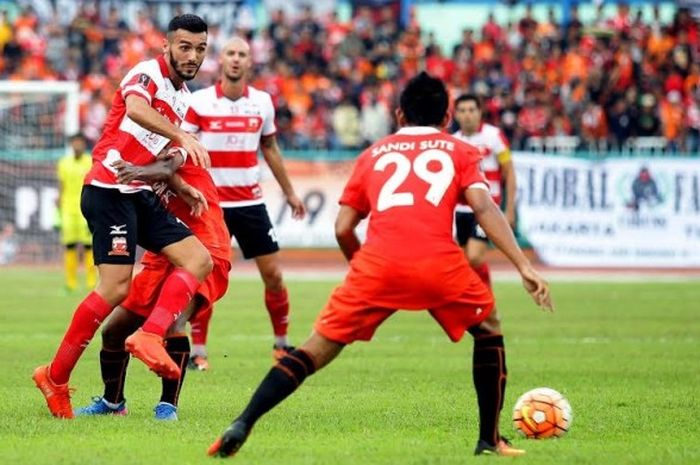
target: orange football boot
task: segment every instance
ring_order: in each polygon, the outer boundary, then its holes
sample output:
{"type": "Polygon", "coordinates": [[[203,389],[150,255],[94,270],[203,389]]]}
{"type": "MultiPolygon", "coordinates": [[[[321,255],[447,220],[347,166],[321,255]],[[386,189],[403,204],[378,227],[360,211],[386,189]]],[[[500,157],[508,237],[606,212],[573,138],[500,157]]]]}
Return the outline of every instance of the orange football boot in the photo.
{"type": "Polygon", "coordinates": [[[53,416],[62,419],[73,419],[74,415],[70,399],[70,395],[72,391],[69,387],[67,383],[62,385],[55,384],[50,378],[49,373],[49,369],[50,365],[43,365],[35,369],[32,378],[37,386],[40,390],[45,398],[48,407],[53,416]]]}
{"type": "Polygon", "coordinates": [[[475,455],[493,455],[511,457],[521,456],[526,454],[526,450],[514,448],[508,439],[501,437],[495,447],[485,441],[481,440],[478,441],[475,451],[475,455]]]}
{"type": "Polygon", "coordinates": [[[154,372],[159,376],[164,378],[176,380],[180,378],[181,370],[168,354],[165,349],[163,338],[156,334],[146,332],[141,329],[139,329],[125,340],[125,347],[128,352],[143,362],[154,372]]]}

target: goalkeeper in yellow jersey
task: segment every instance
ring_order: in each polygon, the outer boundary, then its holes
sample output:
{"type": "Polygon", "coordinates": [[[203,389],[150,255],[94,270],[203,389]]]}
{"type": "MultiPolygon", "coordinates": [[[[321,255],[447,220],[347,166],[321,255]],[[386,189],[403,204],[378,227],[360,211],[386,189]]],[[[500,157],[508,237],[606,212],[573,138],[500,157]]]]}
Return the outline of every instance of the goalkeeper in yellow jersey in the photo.
{"type": "Polygon", "coordinates": [[[96,283],[96,272],[93,260],[91,235],[86,221],[81,212],[81,193],[85,176],[92,166],[92,158],[86,149],[86,138],[79,133],[70,137],[71,152],[59,160],[57,167],[57,174],[59,186],[58,209],[59,209],[61,240],[64,247],[64,258],[65,286],[68,291],[78,290],[79,245],[82,245],[86,276],[86,284],[88,288],[93,288],[96,283]]]}

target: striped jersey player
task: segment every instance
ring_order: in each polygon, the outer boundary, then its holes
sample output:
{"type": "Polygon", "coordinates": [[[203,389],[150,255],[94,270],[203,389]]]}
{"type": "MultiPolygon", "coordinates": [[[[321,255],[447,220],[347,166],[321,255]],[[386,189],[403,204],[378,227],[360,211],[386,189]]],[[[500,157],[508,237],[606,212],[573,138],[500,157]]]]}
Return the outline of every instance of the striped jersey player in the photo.
{"type": "MultiPolygon", "coordinates": [[[[505,216],[511,226],[515,226],[515,211],[516,181],[509,144],[500,129],[482,121],[481,101],[476,95],[465,94],[456,99],[454,107],[454,117],[461,128],[453,136],[478,148],[482,155],[481,167],[488,182],[491,196],[495,203],[500,206],[505,196],[505,216]]],[[[456,210],[455,219],[458,243],[465,248],[471,265],[486,284],[490,286],[490,273],[485,258],[488,245],[488,238],[476,221],[472,211],[467,205],[459,205],[456,210]]]]}
{"type": "MultiPolygon", "coordinates": [[[[296,194],[286,172],[276,139],[275,112],[270,95],[249,85],[246,80],[252,64],[249,46],[243,39],[233,38],[226,43],[221,52],[221,80],[215,85],[193,93],[192,103],[182,128],[197,135],[210,154],[212,163],[211,174],[218,192],[230,234],[235,237],[244,257],[255,260],[265,285],[265,304],[271,320],[275,338],[273,353],[275,357],[284,355],[290,346],[287,337],[289,306],[287,290],[283,282],[278,255],[279,248],[275,231],[264,203],[260,182],[259,149],[280,186],[295,219],[302,219],[305,214],[304,204],[296,194]]],[[[206,339],[208,320],[203,313],[193,323],[192,363],[201,366],[206,362],[206,339]]]]}
{"type": "Polygon", "coordinates": [[[86,177],[81,197],[81,210],[86,219],[92,235],[94,258],[100,277],[96,287],[79,305],[52,362],[36,369],[32,377],[43,395],[52,414],[60,418],[72,418],[74,414],[70,400],[69,377],[78,360],[102,322],[129,293],[137,243],[149,251],[163,253],[175,268],[163,284],[154,311],[139,330],[126,339],[125,349],[145,363],[160,376],[177,379],[182,372],[163,347],[163,337],[212,268],[212,260],[207,250],[188,228],[165,210],[149,186],[141,182],[120,184],[113,164],[120,161],[136,165],[152,163],[162,148],[172,141],[195,162],[208,166],[209,159],[205,149],[189,134],[178,127],[186,113],[190,95],[185,82],[194,78],[206,55],[207,45],[207,24],[196,15],[187,14],[174,17],[170,22],[162,56],[140,63],[127,73],[116,92],[104,130],[93,151],[93,165],[86,177]]]}

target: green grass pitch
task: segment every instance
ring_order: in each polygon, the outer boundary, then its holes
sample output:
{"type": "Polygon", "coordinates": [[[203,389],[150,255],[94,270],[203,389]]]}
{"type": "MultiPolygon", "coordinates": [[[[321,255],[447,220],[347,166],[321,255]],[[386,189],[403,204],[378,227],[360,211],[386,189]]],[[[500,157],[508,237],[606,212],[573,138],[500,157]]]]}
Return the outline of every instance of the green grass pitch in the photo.
{"type": "MultiPolygon", "coordinates": [[[[527,449],[528,455],[517,459],[472,457],[477,428],[477,415],[471,377],[471,339],[452,345],[426,313],[401,313],[388,320],[371,343],[359,343],[347,349],[334,364],[308,380],[298,392],[261,421],[233,463],[294,465],[519,463],[525,464],[700,464],[700,360],[700,283],[553,283],[558,312],[552,315],[538,311],[516,283],[496,283],[496,294],[502,312],[508,352],[509,382],[502,424],[503,433],[514,437],[509,414],[519,393],[542,385],[560,390],[571,401],[575,419],[569,435],[559,440],[531,441],[516,439],[515,444],[527,449]]],[[[80,296],[60,297],[61,276],[57,273],[5,268],[0,275],[0,378],[0,462],[7,464],[123,464],[176,465],[217,463],[204,455],[207,447],[243,406],[271,364],[271,330],[262,303],[262,287],[257,280],[232,280],[229,293],[216,309],[210,336],[211,372],[188,373],[180,404],[180,422],[163,424],[151,418],[159,391],[159,380],[133,359],[126,391],[130,416],[59,421],[51,418],[30,376],[34,367],[50,360],[80,296]]],[[[289,281],[293,313],[291,335],[295,343],[303,341],[334,283],[289,281]]],[[[88,349],[73,375],[74,406],[86,405],[101,389],[98,361],[99,338],[88,349]]]]}

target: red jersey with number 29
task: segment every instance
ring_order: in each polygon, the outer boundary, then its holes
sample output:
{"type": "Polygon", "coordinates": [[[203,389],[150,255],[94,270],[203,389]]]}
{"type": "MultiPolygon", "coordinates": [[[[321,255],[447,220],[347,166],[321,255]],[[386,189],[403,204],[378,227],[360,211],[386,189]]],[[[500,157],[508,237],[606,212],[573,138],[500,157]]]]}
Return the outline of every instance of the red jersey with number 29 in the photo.
{"type": "Polygon", "coordinates": [[[359,157],[339,203],[353,208],[365,216],[369,215],[367,238],[362,249],[373,252],[387,259],[417,260],[441,254],[452,254],[460,250],[452,236],[453,212],[458,202],[464,200],[464,191],[472,187],[488,191],[488,184],[479,166],[481,157],[478,149],[432,127],[404,127],[394,134],[382,139],[364,151],[359,157]]]}

